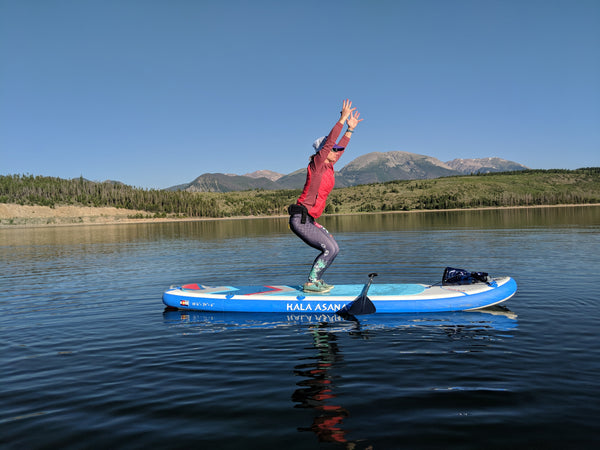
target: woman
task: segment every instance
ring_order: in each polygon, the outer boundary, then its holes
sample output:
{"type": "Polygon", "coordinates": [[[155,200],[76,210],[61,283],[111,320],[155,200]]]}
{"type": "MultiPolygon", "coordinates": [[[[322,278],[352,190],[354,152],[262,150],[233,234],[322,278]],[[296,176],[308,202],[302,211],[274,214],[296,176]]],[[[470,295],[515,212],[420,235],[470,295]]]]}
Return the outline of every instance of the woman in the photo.
{"type": "Polygon", "coordinates": [[[303,191],[296,204],[289,207],[290,219],[289,223],[292,231],[310,246],[320,251],[314,262],[307,281],[302,288],[307,292],[324,293],[329,291],[334,287],[322,281],[322,275],[331,264],[339,252],[338,244],[330,233],[322,226],[315,221],[322,213],[325,208],[327,197],[335,185],[334,165],[342,155],[356,126],[363,119],[359,119],[360,115],[352,105],[351,100],[344,100],[340,118],[331,131],[328,136],[317,139],[313,144],[316,152],[311,158],[307,170],[307,176],[303,191]],[[336,142],[346,122],[348,127],[340,140],[336,142]]]}

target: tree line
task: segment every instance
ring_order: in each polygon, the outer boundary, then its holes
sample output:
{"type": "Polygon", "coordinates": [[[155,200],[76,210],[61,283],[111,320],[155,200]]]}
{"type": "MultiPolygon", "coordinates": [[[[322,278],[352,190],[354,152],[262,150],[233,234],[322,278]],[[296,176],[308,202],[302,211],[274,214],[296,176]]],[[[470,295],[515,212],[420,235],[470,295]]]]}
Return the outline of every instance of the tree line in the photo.
{"type": "MultiPolygon", "coordinates": [[[[325,214],[342,213],[485,207],[600,203],[600,168],[584,168],[575,170],[529,170],[525,171],[457,176],[425,180],[402,180],[336,189],[330,195],[325,214]]],[[[223,193],[175,191],[136,188],[117,182],[92,182],[81,177],[69,180],[53,177],[26,175],[0,175],[0,203],[14,203],[22,205],[40,205],[52,207],[59,205],[74,205],[98,207],[112,207],[143,211],[150,216],[159,217],[173,216],[194,217],[266,216],[285,214],[289,204],[294,203],[301,190],[254,190],[223,193]]]]}
{"type": "Polygon", "coordinates": [[[166,214],[181,214],[193,217],[218,216],[219,212],[215,199],[186,192],[174,192],[163,190],[135,188],[121,183],[113,182],[95,182],[87,180],[82,177],[70,180],[53,177],[25,175],[0,176],[0,203],[16,203],[22,205],[39,205],[53,207],[57,205],[77,205],[97,207],[113,207],[146,211],[157,215],[166,214]]]}

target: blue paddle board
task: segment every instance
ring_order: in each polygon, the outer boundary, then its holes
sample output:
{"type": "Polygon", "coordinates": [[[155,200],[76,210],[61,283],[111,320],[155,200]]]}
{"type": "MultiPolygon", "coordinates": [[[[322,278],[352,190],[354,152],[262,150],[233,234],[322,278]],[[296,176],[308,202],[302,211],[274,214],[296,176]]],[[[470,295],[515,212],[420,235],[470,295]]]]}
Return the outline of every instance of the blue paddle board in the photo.
{"type": "MultiPolygon", "coordinates": [[[[317,313],[335,313],[355,300],[362,292],[364,285],[357,284],[337,285],[326,294],[316,294],[304,292],[301,286],[293,285],[210,286],[199,284],[187,284],[180,286],[173,286],[163,294],[163,301],[166,306],[183,310],[207,311],[212,312],[267,312],[312,314],[317,313]]],[[[510,277],[491,278],[488,283],[477,283],[465,285],[384,284],[372,284],[368,292],[368,297],[375,305],[377,313],[401,313],[466,311],[484,308],[501,303],[509,299],[516,293],[517,283],[510,277]]]]}

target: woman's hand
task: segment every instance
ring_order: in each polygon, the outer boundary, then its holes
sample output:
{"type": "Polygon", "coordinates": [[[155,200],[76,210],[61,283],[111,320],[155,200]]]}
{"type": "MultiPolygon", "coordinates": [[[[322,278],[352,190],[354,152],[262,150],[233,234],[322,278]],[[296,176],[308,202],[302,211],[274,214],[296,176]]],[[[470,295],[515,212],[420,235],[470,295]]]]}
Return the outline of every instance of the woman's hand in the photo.
{"type": "Polygon", "coordinates": [[[357,108],[352,108],[352,103],[349,99],[345,99],[347,100],[344,100],[340,118],[339,122],[343,124],[344,123],[346,122],[351,115],[356,109],[357,108]]]}
{"type": "Polygon", "coordinates": [[[352,131],[357,125],[360,122],[365,119],[360,119],[360,114],[361,113],[353,111],[357,108],[354,108],[351,112],[349,117],[347,120],[348,129],[352,131]]]}

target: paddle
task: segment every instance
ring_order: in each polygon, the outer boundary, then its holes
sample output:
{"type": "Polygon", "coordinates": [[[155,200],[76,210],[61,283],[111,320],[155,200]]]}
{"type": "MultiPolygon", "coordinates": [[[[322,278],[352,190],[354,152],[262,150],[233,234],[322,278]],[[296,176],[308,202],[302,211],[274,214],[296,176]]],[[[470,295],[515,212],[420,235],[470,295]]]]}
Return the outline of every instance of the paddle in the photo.
{"type": "Polygon", "coordinates": [[[367,297],[367,293],[374,277],[377,276],[377,273],[370,273],[368,282],[365,285],[360,295],[353,301],[350,304],[346,305],[336,313],[342,317],[350,315],[352,316],[359,315],[372,314],[376,312],[376,308],[372,301],[367,297]]]}

